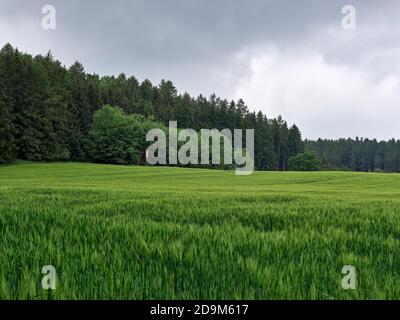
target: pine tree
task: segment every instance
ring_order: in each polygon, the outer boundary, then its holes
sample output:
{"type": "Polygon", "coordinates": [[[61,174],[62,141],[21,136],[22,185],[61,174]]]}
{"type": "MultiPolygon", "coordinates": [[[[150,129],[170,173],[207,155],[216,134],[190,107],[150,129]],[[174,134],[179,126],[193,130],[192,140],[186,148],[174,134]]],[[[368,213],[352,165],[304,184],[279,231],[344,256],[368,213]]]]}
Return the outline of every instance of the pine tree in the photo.
{"type": "Polygon", "coordinates": [[[208,99],[201,95],[195,98],[186,93],[180,96],[171,81],[162,80],[159,86],[153,86],[149,80],[144,80],[140,85],[135,77],[127,77],[122,73],[118,77],[110,76],[99,77],[95,74],[87,74],[81,64],[77,61],[68,70],[53,58],[51,52],[44,56],[35,56],[21,53],[8,44],[0,52],[0,72],[1,99],[0,103],[1,149],[1,161],[5,162],[17,158],[32,160],[86,160],[88,155],[85,142],[93,121],[93,114],[104,105],[109,104],[121,108],[126,115],[140,114],[165,124],[172,120],[178,120],[178,125],[184,128],[200,129],[205,128],[255,129],[255,160],[257,168],[286,170],[289,156],[302,151],[301,134],[297,127],[288,128],[286,122],[281,118],[270,120],[261,113],[250,112],[243,99],[229,102],[213,94],[208,99]]]}
{"type": "Polygon", "coordinates": [[[10,44],[6,44],[0,52],[0,163],[9,163],[14,161],[16,157],[16,148],[14,136],[15,134],[15,128],[13,123],[12,112],[13,107],[12,102],[11,90],[9,69],[12,68],[12,58],[14,54],[14,50],[10,44]]]}
{"type": "Polygon", "coordinates": [[[299,128],[295,125],[294,125],[289,129],[288,138],[288,156],[289,158],[304,152],[304,145],[299,128]]]}
{"type": "Polygon", "coordinates": [[[0,84],[0,163],[9,163],[15,161],[15,151],[16,149],[14,139],[14,132],[15,132],[12,121],[11,116],[6,103],[7,100],[5,96],[4,91],[0,84]]]}

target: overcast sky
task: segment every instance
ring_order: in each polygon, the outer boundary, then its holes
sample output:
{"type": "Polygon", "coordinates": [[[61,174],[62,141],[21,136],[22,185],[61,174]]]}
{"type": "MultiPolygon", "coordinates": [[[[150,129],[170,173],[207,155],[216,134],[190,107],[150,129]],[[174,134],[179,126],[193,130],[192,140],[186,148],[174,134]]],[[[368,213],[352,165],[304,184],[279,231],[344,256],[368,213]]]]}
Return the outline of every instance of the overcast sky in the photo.
{"type": "Polygon", "coordinates": [[[400,138],[400,1],[394,0],[302,0],[179,0],[133,0],[129,1],[71,0],[66,1],[46,0],[0,0],[0,47],[9,42],[21,50],[34,54],[43,54],[51,50],[56,58],[68,66],[78,59],[88,72],[102,75],[123,73],[136,76],[140,82],[147,78],[157,85],[161,79],[171,79],[181,93],[186,91],[195,96],[201,93],[208,96],[213,93],[228,99],[243,98],[251,110],[261,110],[270,118],[280,114],[291,123],[297,123],[306,138],[331,138],[360,136],[379,139],[400,138]],[[56,30],[43,30],[41,8],[48,3],[56,8],[56,30]],[[347,30],[342,27],[343,5],[353,5],[356,10],[356,30],[347,30]]]}

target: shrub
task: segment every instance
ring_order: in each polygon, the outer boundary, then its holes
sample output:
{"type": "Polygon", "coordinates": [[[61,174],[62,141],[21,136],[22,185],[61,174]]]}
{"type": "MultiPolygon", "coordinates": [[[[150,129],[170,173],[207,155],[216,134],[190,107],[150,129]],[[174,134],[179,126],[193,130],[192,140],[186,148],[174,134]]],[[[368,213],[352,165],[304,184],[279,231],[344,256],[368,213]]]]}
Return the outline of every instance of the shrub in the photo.
{"type": "Polygon", "coordinates": [[[148,142],[146,142],[146,135],[149,130],[153,128],[162,128],[163,125],[155,122],[141,115],[126,115],[120,108],[116,108],[109,105],[105,105],[93,115],[93,122],[86,143],[86,150],[89,156],[93,161],[102,163],[125,164],[138,164],[144,161],[144,157],[148,142]]]}
{"type": "Polygon", "coordinates": [[[319,161],[314,154],[309,152],[305,152],[292,157],[288,160],[288,164],[289,170],[294,171],[316,171],[320,169],[321,165],[320,159],[319,161]]]}

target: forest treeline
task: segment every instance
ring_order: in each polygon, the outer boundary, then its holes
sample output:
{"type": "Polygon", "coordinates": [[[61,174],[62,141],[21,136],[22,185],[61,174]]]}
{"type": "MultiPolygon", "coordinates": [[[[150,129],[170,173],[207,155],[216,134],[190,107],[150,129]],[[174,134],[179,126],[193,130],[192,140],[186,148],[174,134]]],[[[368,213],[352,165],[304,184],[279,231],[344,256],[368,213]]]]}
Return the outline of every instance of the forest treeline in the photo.
{"type": "MultiPolygon", "coordinates": [[[[207,98],[203,96],[193,97],[187,93],[179,94],[171,81],[163,80],[157,85],[153,85],[149,80],[139,81],[133,76],[102,76],[86,73],[83,66],[78,61],[68,68],[53,58],[51,54],[34,56],[20,51],[8,44],[0,50],[0,163],[11,163],[17,159],[37,161],[95,161],[99,159],[110,159],[110,163],[136,163],[133,155],[143,155],[143,145],[137,142],[126,150],[118,150],[118,154],[125,153],[124,157],[102,157],[94,156],[94,152],[102,152],[92,139],[96,135],[101,138],[101,133],[97,130],[94,135],[92,125],[94,114],[105,105],[119,107],[125,115],[139,115],[129,119],[148,124],[152,122],[167,125],[170,120],[177,120],[179,128],[203,129],[255,129],[255,168],[259,170],[285,170],[289,169],[312,170],[322,169],[339,170],[400,172],[400,142],[395,140],[379,142],[375,140],[353,139],[302,141],[301,132],[296,125],[289,126],[282,117],[269,118],[261,112],[250,112],[243,100],[231,101],[212,95],[207,98]],[[319,161],[315,161],[309,152],[315,153],[319,161]]],[[[106,139],[102,139],[102,151],[115,147],[115,138],[109,147],[106,139]]],[[[125,145],[129,144],[125,136],[125,145]]]]}
{"type": "Polygon", "coordinates": [[[322,139],[315,141],[305,140],[305,145],[306,149],[316,154],[317,158],[321,160],[321,169],[328,170],[346,170],[371,172],[375,171],[394,172],[400,172],[400,140],[392,139],[388,141],[378,141],[375,139],[364,139],[360,138],[352,139],[340,139],[336,140],[322,139]]]}
{"type": "MultiPolygon", "coordinates": [[[[92,161],[91,152],[94,146],[87,143],[94,113],[104,105],[118,106],[127,115],[139,114],[167,126],[170,120],[176,120],[180,128],[205,129],[255,129],[255,168],[263,170],[287,170],[289,158],[303,152],[304,146],[299,129],[294,125],[290,127],[281,117],[269,119],[262,113],[250,112],[243,100],[229,101],[212,95],[209,99],[201,95],[195,98],[186,93],[179,94],[171,81],[162,80],[159,85],[153,85],[148,79],[140,82],[133,76],[127,78],[123,73],[118,76],[101,76],[86,73],[82,65],[77,62],[67,69],[58,61],[53,58],[51,54],[34,56],[21,52],[7,43],[0,52],[0,163],[10,163],[16,159],[54,161],[59,160],[92,161]]],[[[136,150],[138,154],[144,150],[136,150]]]]}

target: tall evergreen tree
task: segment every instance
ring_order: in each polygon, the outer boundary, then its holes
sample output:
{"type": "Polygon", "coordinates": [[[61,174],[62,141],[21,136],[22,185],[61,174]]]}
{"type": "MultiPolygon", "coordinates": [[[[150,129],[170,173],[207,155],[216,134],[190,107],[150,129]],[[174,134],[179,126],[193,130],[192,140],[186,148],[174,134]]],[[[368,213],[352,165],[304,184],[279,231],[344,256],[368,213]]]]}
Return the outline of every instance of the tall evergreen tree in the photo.
{"type": "Polygon", "coordinates": [[[258,169],[269,170],[286,170],[289,156],[302,151],[301,134],[297,127],[288,128],[286,123],[281,117],[271,120],[261,113],[250,112],[243,99],[229,102],[213,94],[208,98],[201,95],[195,98],[186,93],[180,96],[172,82],[164,79],[158,86],[154,86],[148,79],[139,84],[135,77],[126,77],[123,73],[118,76],[99,76],[95,74],[87,74],[81,64],[77,61],[67,70],[59,61],[54,60],[50,51],[47,55],[34,57],[20,52],[7,44],[0,52],[0,94],[2,162],[11,162],[15,157],[30,160],[85,160],[89,157],[85,142],[92,124],[94,113],[104,105],[109,104],[121,108],[126,115],[140,114],[167,125],[169,120],[177,120],[180,127],[198,129],[205,128],[255,129],[255,164],[258,169]]]}
{"type": "Polygon", "coordinates": [[[289,130],[288,135],[288,157],[292,157],[300,153],[304,153],[304,144],[302,140],[301,133],[298,127],[294,124],[289,130]]]}
{"type": "Polygon", "coordinates": [[[6,71],[7,65],[10,61],[6,59],[6,54],[13,54],[13,50],[11,45],[7,44],[0,52],[0,163],[5,163],[14,162],[16,155],[16,148],[14,138],[15,130],[12,119],[11,111],[12,103],[11,98],[12,100],[10,89],[11,89],[10,85],[6,85],[9,80],[7,77],[8,75],[6,71]]]}
{"type": "Polygon", "coordinates": [[[16,149],[14,139],[14,129],[10,113],[7,106],[6,102],[6,98],[1,83],[0,85],[0,163],[8,163],[14,161],[16,156],[15,151],[16,149]]]}

